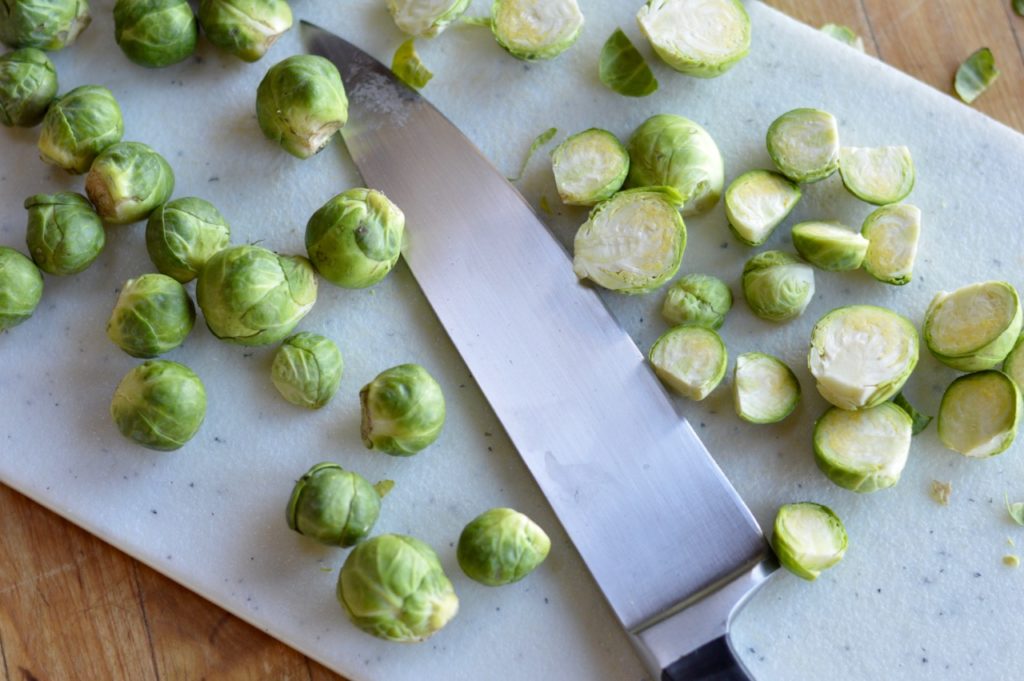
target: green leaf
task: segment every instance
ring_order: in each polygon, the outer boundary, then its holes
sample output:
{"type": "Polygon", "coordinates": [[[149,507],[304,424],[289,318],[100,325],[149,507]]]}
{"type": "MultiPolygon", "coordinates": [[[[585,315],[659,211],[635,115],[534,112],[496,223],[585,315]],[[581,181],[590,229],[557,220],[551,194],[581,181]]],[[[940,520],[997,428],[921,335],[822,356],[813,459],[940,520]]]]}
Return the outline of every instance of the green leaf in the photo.
{"type": "Polygon", "coordinates": [[[844,25],[829,23],[822,26],[820,30],[827,35],[837,40],[864,53],[864,47],[863,40],[850,28],[844,25]]]}
{"type": "Polygon", "coordinates": [[[395,484],[393,480],[385,479],[374,484],[373,486],[378,495],[383,498],[385,496],[394,488],[395,484]]]}
{"type": "Polygon", "coordinates": [[[490,28],[492,21],[490,16],[483,17],[463,17],[458,20],[458,23],[464,25],[474,27],[485,27],[490,28]]]}
{"type": "Polygon", "coordinates": [[[552,215],[552,210],[546,195],[542,195],[540,199],[539,204],[541,210],[548,215],[552,215]]]}
{"type": "Polygon", "coordinates": [[[394,54],[391,69],[398,78],[414,89],[422,89],[433,77],[433,73],[424,65],[415,49],[415,38],[410,38],[401,44],[394,54]]]}
{"type": "Polygon", "coordinates": [[[1014,11],[1020,16],[1024,17],[1024,0],[1013,0],[1012,5],[1014,11]]]}
{"type": "Polygon", "coordinates": [[[1013,503],[1009,502],[1008,497],[1004,497],[1005,499],[1006,506],[1009,516],[1019,525],[1024,526],[1024,502],[1015,502],[1013,503]]]}
{"type": "Polygon", "coordinates": [[[517,182],[522,178],[528,165],[530,160],[537,150],[552,140],[558,132],[557,128],[552,127],[536,137],[529,149],[516,176],[508,178],[510,182],[517,182]]]}
{"type": "Polygon", "coordinates": [[[989,48],[983,47],[972,54],[958,69],[956,73],[954,86],[957,94],[964,102],[970,104],[988,88],[996,79],[1000,73],[996,67],[993,54],[989,48]]]}
{"type": "Polygon", "coordinates": [[[934,417],[925,415],[917,411],[909,401],[900,393],[893,399],[893,403],[907,413],[910,417],[912,421],[912,435],[917,435],[927,427],[934,417]]]}
{"type": "Polygon", "coordinates": [[[643,97],[651,94],[658,89],[658,83],[650,68],[640,53],[621,29],[616,29],[605,43],[600,54],[599,67],[599,76],[602,83],[612,90],[624,96],[643,97]]]}

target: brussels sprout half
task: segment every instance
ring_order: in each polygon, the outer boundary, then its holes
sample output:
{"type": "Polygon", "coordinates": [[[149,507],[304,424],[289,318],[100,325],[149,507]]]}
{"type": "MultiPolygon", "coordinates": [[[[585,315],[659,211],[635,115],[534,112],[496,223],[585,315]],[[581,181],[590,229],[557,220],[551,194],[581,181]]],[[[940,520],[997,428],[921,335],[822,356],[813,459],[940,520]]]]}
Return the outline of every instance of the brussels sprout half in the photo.
{"type": "Polygon", "coordinates": [[[158,206],[149,217],[146,228],[146,248],[151,260],[160,272],[184,283],[193,280],[208,260],[216,253],[230,244],[230,227],[216,207],[203,199],[192,197],[183,197],[158,206]]]}
{"type": "Polygon", "coordinates": [[[485,512],[466,525],[459,538],[457,550],[457,560],[464,573],[473,580],[488,586],[501,586],[521,580],[539,566],[548,555],[551,545],[550,539],[543,530],[526,515],[509,508],[494,508],[485,512]]]}
{"type": "Polygon", "coordinates": [[[336,344],[322,335],[306,332],[302,332],[285,339],[275,354],[271,368],[271,379],[280,394],[290,403],[311,409],[318,409],[324,406],[338,390],[344,367],[342,355],[336,344]]]}
{"type": "Polygon", "coordinates": [[[738,176],[726,189],[724,201],[729,227],[738,240],[749,246],[760,246],[767,240],[774,230],[792,211],[803,195],[799,186],[778,173],[765,170],[753,170],[738,176]]]}
{"type": "Polygon", "coordinates": [[[889,401],[854,412],[833,406],[816,422],[813,436],[815,459],[820,470],[835,484],[855,492],[866,493],[890,487],[897,483],[906,464],[909,453],[912,435],[912,420],[904,410],[889,401]]]}
{"type": "Polygon", "coordinates": [[[278,143],[289,153],[301,159],[309,158],[325,147],[334,135],[348,120],[348,100],[338,71],[334,64],[325,58],[313,55],[294,55],[276,64],[269,69],[257,89],[256,109],[259,126],[267,138],[278,143]]]}
{"type": "Polygon", "coordinates": [[[909,204],[898,204],[879,207],[868,216],[862,226],[861,233],[869,243],[862,267],[875,279],[893,285],[905,285],[911,281],[918,248],[918,243],[920,234],[921,212],[917,207],[909,204]]]}
{"type": "Polygon", "coordinates": [[[179,282],[165,275],[153,273],[127,280],[118,297],[108,322],[107,333],[109,339],[131,356],[142,358],[156,357],[181,345],[192,329],[195,319],[195,309],[192,301],[185,289],[179,282]]]}
{"type": "Polygon", "coordinates": [[[671,329],[658,338],[650,350],[649,359],[656,374],[665,384],[678,394],[696,401],[702,400],[716,388],[726,373],[728,358],[726,347],[717,332],[707,328],[692,326],[680,326],[671,329]]]}
{"type": "Polygon", "coordinates": [[[691,76],[710,78],[723,74],[748,54],[751,41],[751,22],[740,0],[649,0],[637,13],[637,23],[659,57],[674,69],[691,76]]]}
{"type": "Polygon", "coordinates": [[[815,289],[813,268],[785,252],[771,250],[757,254],[745,263],[742,278],[742,286],[745,298],[752,312],[762,319],[779,322],[794,318],[802,314],[813,297],[815,289]]]}
{"type": "Polygon", "coordinates": [[[378,519],[382,496],[375,487],[359,474],[343,469],[339,464],[323,462],[312,466],[295,484],[286,511],[287,522],[290,529],[324,544],[345,547],[353,546],[367,537],[378,519]]]}
{"type": "Polygon", "coordinates": [[[831,114],[817,109],[801,108],[787,112],[775,120],[769,128],[766,139],[768,153],[778,169],[789,179],[798,183],[813,183],[827,178],[838,169],[840,152],[837,121],[831,114]]]}
{"type": "Polygon", "coordinates": [[[361,405],[361,437],[367,448],[376,449],[395,456],[411,456],[433,443],[439,436],[445,421],[446,411],[444,396],[440,385],[423,367],[415,364],[403,364],[383,371],[360,390],[359,396],[361,405]]]}
{"type": "Polygon", "coordinates": [[[558,193],[563,203],[569,205],[592,206],[611,197],[622,187],[629,169],[630,161],[627,151],[616,137],[606,130],[592,128],[571,136],[561,143],[552,153],[552,167],[558,193]]]}
{"type": "Polygon", "coordinates": [[[848,541],[846,530],[837,515],[827,507],[810,501],[780,506],[776,517],[771,544],[782,565],[799,577],[811,581],[815,580],[823,570],[831,567],[840,561],[845,553],[848,541]]]}
{"type": "Polygon", "coordinates": [[[146,219],[158,207],[169,199],[174,189],[175,179],[173,171],[165,158],[146,144],[135,142],[119,142],[103,150],[92,163],[85,181],[86,193],[102,219],[111,224],[127,224],[146,219]]]}
{"type": "Polygon", "coordinates": [[[839,170],[844,186],[855,196],[866,202],[878,205],[892,204],[901,201],[912,191],[915,181],[915,172],[910,150],[904,146],[889,146],[876,148],[844,147],[840,150],[839,170]]]}
{"type": "Polygon", "coordinates": [[[756,352],[749,352],[737,356],[733,378],[733,391],[734,405],[737,415],[744,420],[756,424],[766,424],[779,422],[793,412],[799,402],[801,394],[800,384],[792,370],[780,360],[772,356],[756,352]]]}
{"type": "Polygon", "coordinates": [[[81,174],[87,171],[99,153],[122,139],[124,128],[121,109],[110,90],[101,86],[88,85],[75,88],[59,98],[50,105],[44,116],[38,146],[43,161],[56,165],[69,173],[81,174]]]}
{"type": "Polygon", "coordinates": [[[493,0],[491,15],[491,29],[498,44],[516,58],[526,60],[540,60],[554,58],[572,46],[578,37],[583,26],[584,18],[576,0],[493,0]]]}
{"type": "Polygon", "coordinates": [[[926,312],[923,331],[926,344],[936,359],[953,368],[963,371],[975,371],[993,368],[1005,359],[1020,335],[1022,327],[1022,310],[1016,289],[1007,282],[989,281],[965,286],[950,293],[941,292],[936,295],[926,312]]]}
{"type": "Polygon", "coordinates": [[[87,28],[91,21],[91,17],[87,0],[4,0],[0,5],[0,41],[12,48],[30,47],[50,51],[60,50],[72,44],[81,32],[87,28]]]}
{"type": "Polygon", "coordinates": [[[458,19],[466,11],[472,0],[387,0],[388,9],[397,27],[406,34],[416,37],[434,37],[440,33],[450,24],[458,19]]]}
{"type": "Polygon", "coordinates": [[[28,220],[26,241],[33,260],[40,269],[49,274],[58,275],[70,275],[83,271],[93,263],[105,246],[105,232],[102,222],[87,199],[76,193],[62,192],[54,195],[35,195],[27,199],[24,205],[28,212],[28,220]]]}
{"type": "Polygon", "coordinates": [[[115,40],[126,56],[135,63],[145,67],[156,68],[168,66],[183,61],[195,52],[198,36],[198,23],[187,0],[116,0],[113,11],[115,30],[115,40]]]}
{"type": "Polygon", "coordinates": [[[688,274],[682,276],[669,288],[662,307],[662,315],[666,322],[673,326],[701,326],[715,330],[719,329],[723,324],[726,316],[732,307],[733,299],[731,291],[723,281],[714,276],[701,274],[688,274]]]}
{"type": "Polygon", "coordinates": [[[1014,441],[1024,406],[1019,388],[1010,377],[999,371],[987,370],[961,376],[954,380],[944,393],[937,418],[939,438],[945,446],[967,457],[984,458],[996,455],[1006,450],[1014,441]]]}
{"type": "Polygon", "coordinates": [[[48,107],[56,96],[58,85],[56,69],[44,52],[34,48],[22,48],[0,56],[0,124],[9,127],[33,127],[42,121],[48,107]]]}
{"type": "Polygon", "coordinates": [[[28,258],[12,248],[0,246],[0,333],[25,321],[32,315],[42,296],[43,288],[43,278],[37,266],[28,258]]]}
{"type": "Polygon", "coordinates": [[[178,449],[186,444],[196,433],[204,420],[207,403],[205,389],[199,377],[187,366],[167,360],[149,360],[129,371],[116,388],[110,407],[110,412],[121,434],[147,448],[166,451],[178,449]]]}
{"type": "Polygon", "coordinates": [[[803,222],[792,227],[791,236],[795,248],[802,257],[815,266],[827,271],[849,271],[859,269],[870,245],[866,238],[837,222],[803,222]]]}
{"type": "Polygon", "coordinates": [[[284,0],[200,0],[198,15],[199,22],[207,38],[216,46],[247,62],[255,62],[263,56],[285,31],[291,29],[293,18],[289,4],[284,0]]]}

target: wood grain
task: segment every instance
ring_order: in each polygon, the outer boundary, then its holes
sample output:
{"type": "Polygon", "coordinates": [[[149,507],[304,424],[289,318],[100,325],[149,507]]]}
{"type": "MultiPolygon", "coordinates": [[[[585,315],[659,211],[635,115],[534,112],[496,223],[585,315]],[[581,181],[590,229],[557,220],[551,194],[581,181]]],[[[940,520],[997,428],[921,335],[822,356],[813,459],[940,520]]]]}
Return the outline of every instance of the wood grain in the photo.
{"type": "MultiPolygon", "coordinates": [[[[123,679],[146,681],[154,679],[285,680],[342,681],[338,676],[0,484],[0,672],[4,681],[123,679]]],[[[768,0],[772,6],[816,27],[828,22],[846,24],[864,37],[866,51],[947,93],[952,93],[952,79],[958,64],[979,46],[991,47],[1002,75],[974,107],[1019,130],[1024,130],[1024,19],[1013,15],[1009,0],[847,0],[768,0]]]]}

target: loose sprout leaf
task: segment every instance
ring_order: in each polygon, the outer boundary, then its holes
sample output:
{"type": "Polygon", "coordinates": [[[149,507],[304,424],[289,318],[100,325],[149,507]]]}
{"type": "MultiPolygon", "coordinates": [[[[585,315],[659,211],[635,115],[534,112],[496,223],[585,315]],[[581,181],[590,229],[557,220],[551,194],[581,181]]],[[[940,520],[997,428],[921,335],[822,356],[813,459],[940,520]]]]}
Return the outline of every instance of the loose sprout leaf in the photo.
{"type": "Polygon", "coordinates": [[[919,413],[910,402],[906,399],[902,393],[898,393],[893,400],[894,404],[904,410],[912,420],[912,435],[916,435],[923,431],[930,423],[934,417],[919,413]]]}
{"type": "Polygon", "coordinates": [[[510,182],[518,182],[523,176],[529,163],[536,151],[551,141],[558,132],[557,128],[552,127],[537,136],[531,145],[522,163],[516,176],[508,178],[510,182]]]}
{"type": "Polygon", "coordinates": [[[546,195],[542,195],[539,201],[539,207],[544,213],[548,215],[552,215],[553,213],[551,206],[546,195]]]}
{"type": "Polygon", "coordinates": [[[932,480],[930,494],[933,500],[942,505],[948,505],[950,497],[952,493],[952,482],[946,482],[944,483],[936,480],[932,480]]]}
{"type": "Polygon", "coordinates": [[[491,28],[492,20],[490,16],[485,17],[463,17],[458,20],[458,23],[468,26],[475,27],[484,27],[491,28]]]}
{"type": "Polygon", "coordinates": [[[1024,526],[1024,502],[1009,502],[1008,497],[1005,497],[1005,500],[1007,511],[1012,520],[1018,524],[1024,526]]]}
{"type": "Polygon", "coordinates": [[[605,43],[602,49],[599,62],[599,76],[602,83],[615,92],[625,96],[642,97],[652,94],[660,87],[653,73],[641,54],[621,29],[616,29],[605,43]]]}
{"type": "Polygon", "coordinates": [[[385,479],[374,484],[373,486],[379,496],[383,498],[385,496],[394,488],[395,482],[389,479],[385,479]]]}
{"type": "Polygon", "coordinates": [[[864,53],[864,44],[862,38],[847,26],[838,24],[829,23],[821,26],[820,30],[827,35],[841,42],[864,53]]]}
{"type": "Polygon", "coordinates": [[[988,88],[996,79],[1000,73],[995,64],[994,56],[989,48],[984,47],[971,54],[966,61],[961,64],[956,73],[954,85],[957,95],[966,103],[970,104],[988,88]]]}
{"type": "Polygon", "coordinates": [[[394,54],[391,69],[399,79],[414,89],[421,89],[432,79],[434,74],[423,64],[415,48],[415,38],[410,38],[401,44],[394,54]]]}

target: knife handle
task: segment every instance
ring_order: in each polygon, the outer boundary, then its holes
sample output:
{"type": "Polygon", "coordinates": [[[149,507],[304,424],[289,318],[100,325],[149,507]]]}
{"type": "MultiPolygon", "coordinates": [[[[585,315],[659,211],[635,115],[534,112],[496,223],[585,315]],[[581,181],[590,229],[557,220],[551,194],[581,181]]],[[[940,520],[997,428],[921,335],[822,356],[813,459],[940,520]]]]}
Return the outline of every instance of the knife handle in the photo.
{"type": "Polygon", "coordinates": [[[662,671],[661,681],[751,681],[751,678],[733,653],[724,634],[682,657],[662,671]]]}

